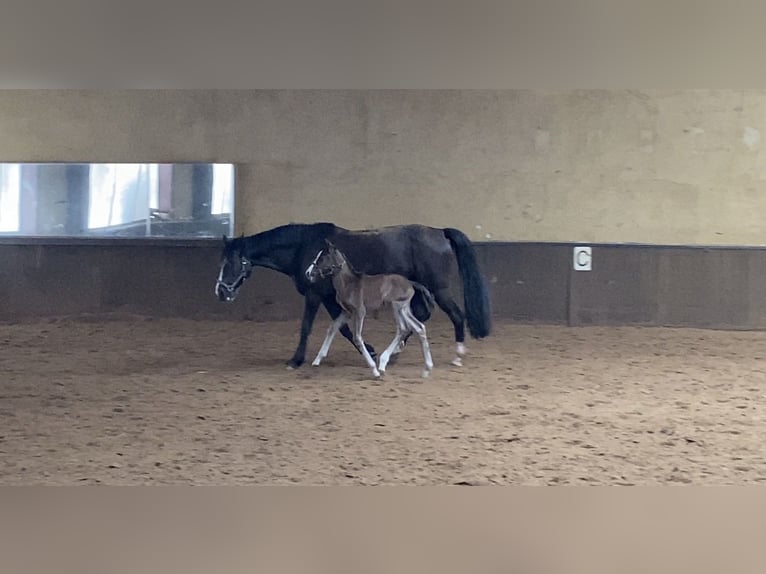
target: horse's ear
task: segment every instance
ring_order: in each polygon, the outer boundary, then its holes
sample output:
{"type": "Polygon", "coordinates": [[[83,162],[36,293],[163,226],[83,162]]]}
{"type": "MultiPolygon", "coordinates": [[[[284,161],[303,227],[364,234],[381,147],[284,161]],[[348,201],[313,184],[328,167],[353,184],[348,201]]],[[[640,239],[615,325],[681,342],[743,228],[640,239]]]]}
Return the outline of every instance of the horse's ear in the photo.
{"type": "Polygon", "coordinates": [[[228,243],[226,234],[223,234],[222,238],[223,240],[224,245],[228,243]]]}

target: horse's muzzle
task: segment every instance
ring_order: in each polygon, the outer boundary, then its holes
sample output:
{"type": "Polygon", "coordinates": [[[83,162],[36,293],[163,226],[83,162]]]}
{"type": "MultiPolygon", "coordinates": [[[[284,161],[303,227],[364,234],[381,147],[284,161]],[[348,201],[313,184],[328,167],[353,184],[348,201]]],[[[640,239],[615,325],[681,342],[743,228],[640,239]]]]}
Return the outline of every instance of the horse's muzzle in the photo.
{"type": "Polygon", "coordinates": [[[312,263],[306,271],[305,274],[310,283],[315,283],[319,281],[333,276],[335,270],[321,268],[312,263]]]}
{"type": "Polygon", "coordinates": [[[223,284],[218,284],[216,287],[216,294],[220,302],[229,302],[233,301],[236,297],[236,290],[232,289],[227,286],[223,284]]]}

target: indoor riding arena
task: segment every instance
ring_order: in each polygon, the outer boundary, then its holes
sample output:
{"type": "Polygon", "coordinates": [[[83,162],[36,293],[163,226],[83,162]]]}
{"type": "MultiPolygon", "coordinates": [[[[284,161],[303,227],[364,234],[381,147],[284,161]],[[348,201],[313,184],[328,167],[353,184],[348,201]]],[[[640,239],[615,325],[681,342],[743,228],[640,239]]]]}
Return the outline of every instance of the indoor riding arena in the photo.
{"type": "MultiPolygon", "coordinates": [[[[766,481],[766,145],[766,91],[718,90],[500,90],[296,90],[0,91],[0,485],[280,484],[325,485],[554,485],[754,484],[766,481]],[[413,335],[379,379],[347,338],[339,334],[321,365],[311,366],[332,319],[323,306],[316,313],[301,366],[294,366],[307,300],[278,265],[293,244],[250,239],[259,258],[242,253],[236,263],[248,271],[233,300],[220,300],[226,272],[223,237],[255,236],[281,226],[322,222],[357,231],[409,224],[460,230],[471,241],[467,252],[488,294],[492,330],[477,340],[465,326],[465,355],[459,355],[454,326],[438,301],[425,324],[435,367],[425,379],[420,341],[413,335]]],[[[381,354],[396,333],[390,308],[367,313],[363,339],[381,354]]],[[[462,313],[474,286],[450,251],[449,290],[462,313]]],[[[354,265],[385,264],[387,255],[369,250],[354,265]]],[[[426,264],[416,245],[408,250],[416,270],[426,264]]]]}

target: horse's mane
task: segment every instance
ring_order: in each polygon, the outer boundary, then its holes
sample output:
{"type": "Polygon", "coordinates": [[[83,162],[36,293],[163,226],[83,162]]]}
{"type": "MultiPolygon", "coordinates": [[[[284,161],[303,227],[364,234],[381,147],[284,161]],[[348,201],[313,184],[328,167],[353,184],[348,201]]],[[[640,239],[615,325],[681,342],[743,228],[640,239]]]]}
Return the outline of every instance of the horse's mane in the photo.
{"type": "Polygon", "coordinates": [[[335,231],[336,227],[333,223],[324,222],[307,224],[299,223],[292,223],[279,226],[253,235],[232,239],[232,248],[242,250],[257,246],[263,248],[272,249],[282,247],[291,247],[302,242],[307,242],[315,239],[319,239],[329,236],[335,231]]]}
{"type": "Polygon", "coordinates": [[[361,272],[356,270],[348,258],[345,253],[336,247],[336,251],[339,253],[346,265],[349,270],[357,279],[365,275],[361,272]]]}

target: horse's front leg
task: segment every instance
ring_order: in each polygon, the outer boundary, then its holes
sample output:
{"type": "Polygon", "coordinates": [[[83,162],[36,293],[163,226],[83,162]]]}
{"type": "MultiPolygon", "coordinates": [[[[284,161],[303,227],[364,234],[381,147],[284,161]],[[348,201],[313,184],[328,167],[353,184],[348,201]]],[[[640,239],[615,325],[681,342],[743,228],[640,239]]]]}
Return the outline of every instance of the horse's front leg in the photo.
{"type": "Polygon", "coordinates": [[[292,358],[287,362],[287,369],[294,369],[299,367],[304,363],[307,343],[321,300],[318,296],[309,291],[305,296],[304,307],[304,312],[301,325],[300,339],[298,345],[292,358]]]}
{"type": "MultiPolygon", "coordinates": [[[[334,321],[342,313],[342,309],[333,296],[324,299],[323,304],[334,321]]],[[[360,354],[364,354],[359,346],[354,340],[354,336],[347,322],[340,329],[340,333],[350,342],[351,342],[360,354]]],[[[377,355],[373,346],[366,343],[365,342],[364,347],[370,356],[376,359],[377,355]]]]}

